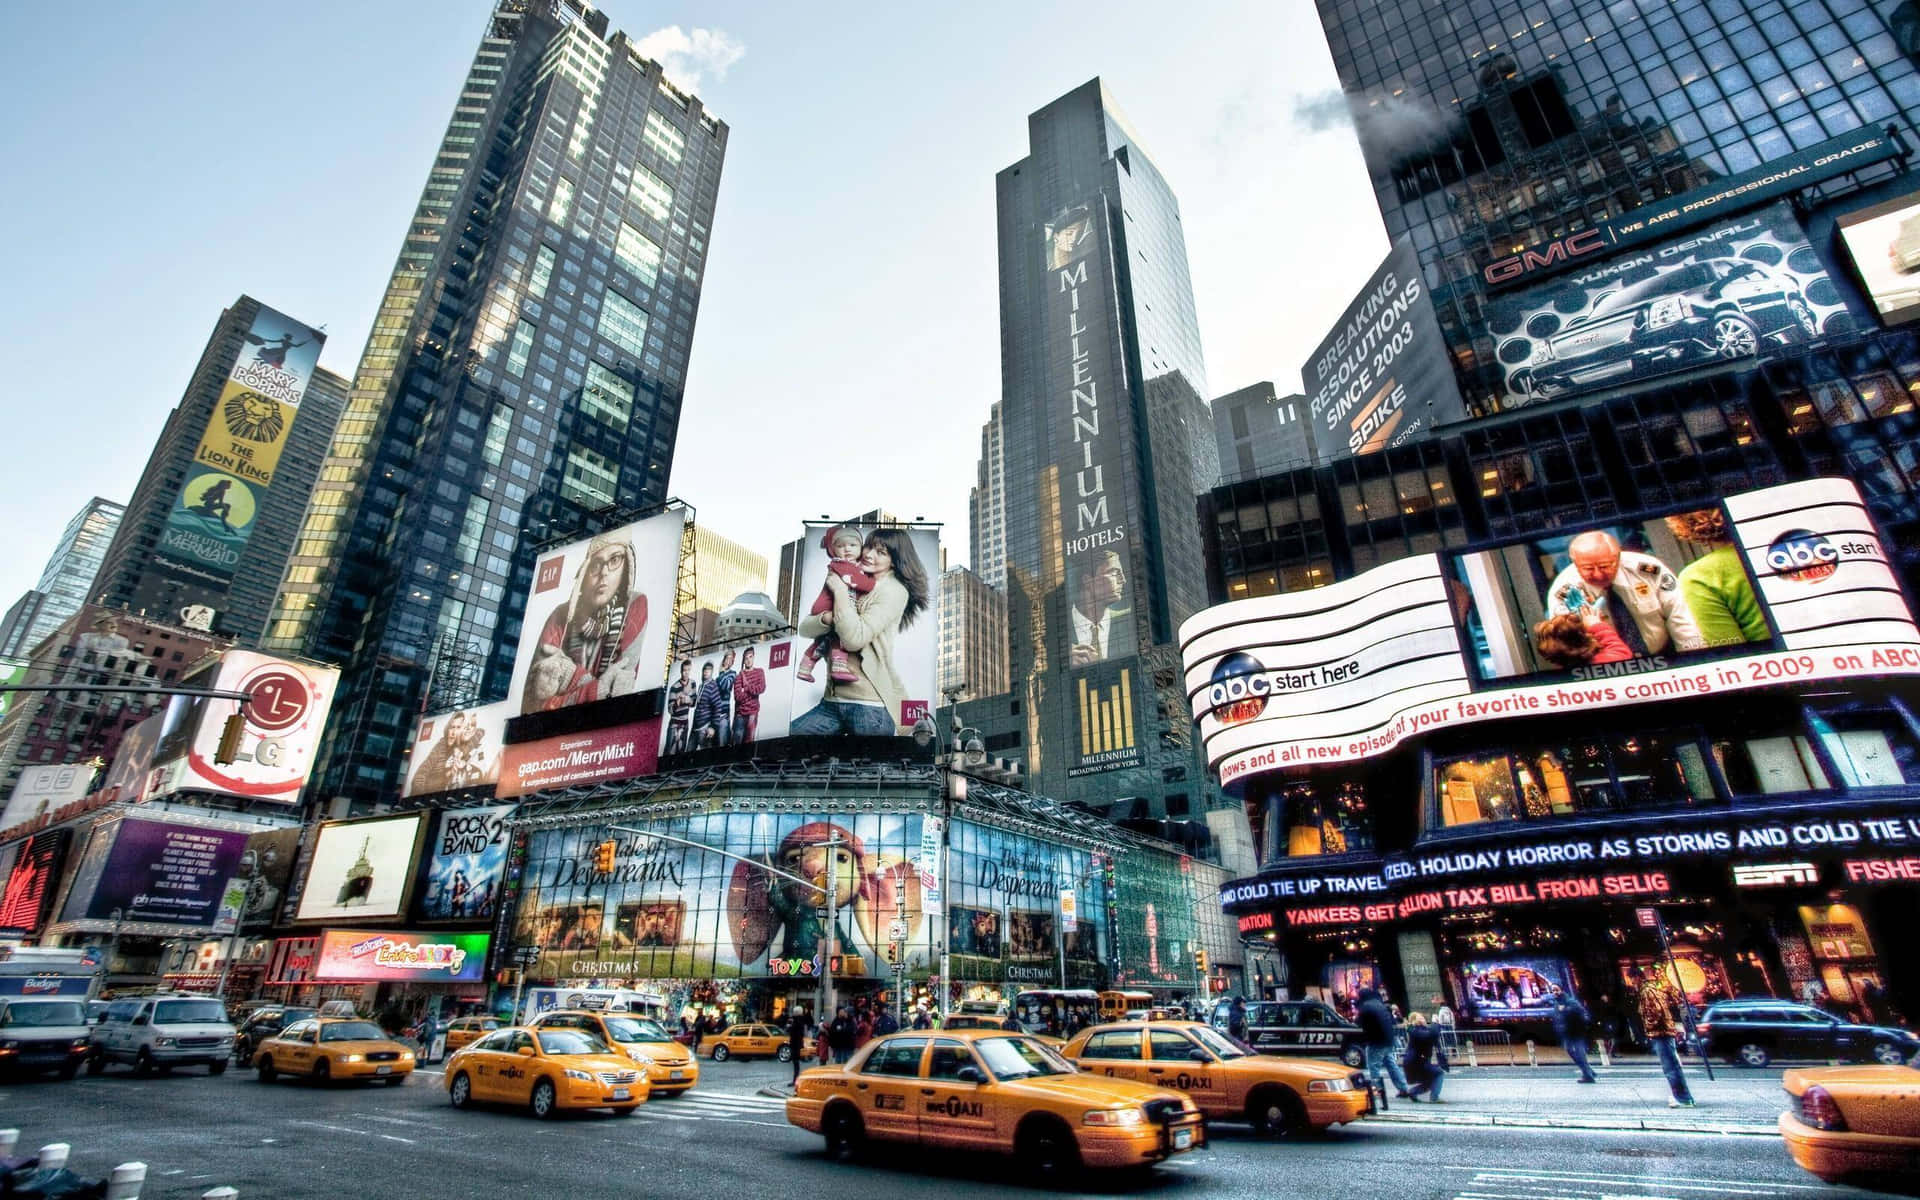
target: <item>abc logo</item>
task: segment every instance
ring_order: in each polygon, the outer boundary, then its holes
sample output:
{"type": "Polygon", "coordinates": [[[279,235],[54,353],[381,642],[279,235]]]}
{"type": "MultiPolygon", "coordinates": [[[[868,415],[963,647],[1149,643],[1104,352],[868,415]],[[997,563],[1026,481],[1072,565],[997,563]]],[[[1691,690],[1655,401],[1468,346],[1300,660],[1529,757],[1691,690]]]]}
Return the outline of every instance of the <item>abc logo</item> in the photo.
{"type": "Polygon", "coordinates": [[[1814,582],[1825,579],[1836,572],[1840,554],[1824,535],[1800,528],[1785,532],[1774,539],[1766,553],[1766,564],[1781,578],[1798,582],[1814,582]]]}
{"type": "Polygon", "coordinates": [[[1231,725],[1256,719],[1261,715],[1266,704],[1268,685],[1262,664],[1250,654],[1238,652],[1224,657],[1214,670],[1208,696],[1210,709],[1222,724],[1231,725]]]}

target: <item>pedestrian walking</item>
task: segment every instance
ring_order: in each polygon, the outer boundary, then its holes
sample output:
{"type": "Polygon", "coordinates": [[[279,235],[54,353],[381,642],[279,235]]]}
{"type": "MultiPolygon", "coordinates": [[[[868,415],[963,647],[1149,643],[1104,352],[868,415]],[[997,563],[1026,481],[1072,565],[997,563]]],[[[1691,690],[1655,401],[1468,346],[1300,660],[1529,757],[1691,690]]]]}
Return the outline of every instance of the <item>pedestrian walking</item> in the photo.
{"type": "Polygon", "coordinates": [[[696,1058],[700,1051],[701,1044],[705,1034],[704,1020],[697,1018],[692,1023],[690,1035],[690,1046],[693,1054],[696,1058]]]}
{"type": "Polygon", "coordinates": [[[788,1040],[792,1070],[792,1083],[797,1085],[797,1079],[802,1063],[806,1056],[804,1052],[810,1025],[805,1009],[795,1004],[789,1015],[787,1026],[788,1040]]]}
{"type": "Polygon", "coordinates": [[[882,1010],[878,1017],[873,1022],[872,1034],[876,1037],[888,1035],[899,1031],[899,1023],[891,1007],[882,1010]]]}
{"type": "Polygon", "coordinates": [[[1596,1084],[1597,1079],[1589,1064],[1588,1051],[1591,1017],[1587,1009],[1577,998],[1555,985],[1550,987],[1549,1000],[1552,1010],[1553,1029],[1569,1057],[1580,1072],[1578,1082],[1582,1084],[1596,1084]]]}
{"type": "Polygon", "coordinates": [[[1232,1038],[1244,1042],[1247,1034],[1247,1013],[1244,998],[1236,994],[1229,1005],[1228,1016],[1228,1032],[1232,1038]]]}
{"type": "Polygon", "coordinates": [[[1424,1094],[1432,1103],[1442,1103],[1441,1090],[1450,1065],[1450,1060],[1439,1036],[1440,1031],[1423,1014],[1416,1012],[1408,1017],[1407,1042],[1403,1066],[1408,1083],[1409,1098],[1416,1101],[1424,1094]]]}
{"type": "Polygon", "coordinates": [[[1397,1098],[1409,1098],[1408,1083],[1394,1051],[1397,1033],[1391,1010],[1376,990],[1369,988],[1360,993],[1356,1013],[1365,1055],[1365,1073],[1379,1093],[1381,1110],[1388,1109],[1384,1077],[1392,1080],[1397,1098]]]}
{"type": "Polygon", "coordinates": [[[827,1028],[827,1041],[835,1064],[846,1064],[857,1044],[857,1027],[846,1006],[841,1006],[827,1028]]]}
{"type": "Polygon", "coordinates": [[[1450,1059],[1457,1052],[1456,1018],[1453,1011],[1446,1003],[1443,997],[1436,996],[1436,1008],[1431,1020],[1436,1029],[1439,1043],[1450,1059]]]}
{"type": "Polygon", "coordinates": [[[874,1025],[863,1011],[855,1020],[854,1036],[855,1040],[855,1047],[863,1046],[874,1037],[874,1025]]]}
{"type": "Polygon", "coordinates": [[[1693,1107],[1695,1103],[1687,1084],[1676,1046],[1676,1038],[1682,1024],[1681,1011],[1682,999],[1663,975],[1661,968],[1655,965],[1644,968],[1639,995],[1639,1016],[1649,1042],[1669,1084],[1671,1095],[1668,1107],[1693,1107]]]}
{"type": "Polygon", "coordinates": [[[917,1009],[911,1025],[915,1031],[924,1031],[932,1029],[932,1020],[928,1008],[922,1007],[917,1009]]]}

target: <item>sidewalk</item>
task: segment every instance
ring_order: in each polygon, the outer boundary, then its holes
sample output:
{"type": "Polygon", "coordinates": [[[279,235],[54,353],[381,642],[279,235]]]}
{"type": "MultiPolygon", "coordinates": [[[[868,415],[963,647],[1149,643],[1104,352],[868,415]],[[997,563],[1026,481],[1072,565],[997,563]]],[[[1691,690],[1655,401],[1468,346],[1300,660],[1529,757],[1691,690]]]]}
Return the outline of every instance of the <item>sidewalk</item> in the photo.
{"type": "Polygon", "coordinates": [[[1647,1059],[1631,1059],[1610,1069],[1595,1066],[1598,1084],[1580,1085],[1571,1065],[1478,1067],[1451,1071],[1443,1087],[1443,1103],[1412,1102],[1388,1096],[1392,1108],[1373,1119],[1402,1123],[1685,1132],[1777,1136],[1775,1121],[1787,1104],[1778,1069],[1756,1071],[1717,1066],[1711,1082],[1696,1062],[1687,1065],[1688,1084],[1696,1102],[1696,1108],[1668,1108],[1669,1090],[1661,1071],[1647,1059]]]}

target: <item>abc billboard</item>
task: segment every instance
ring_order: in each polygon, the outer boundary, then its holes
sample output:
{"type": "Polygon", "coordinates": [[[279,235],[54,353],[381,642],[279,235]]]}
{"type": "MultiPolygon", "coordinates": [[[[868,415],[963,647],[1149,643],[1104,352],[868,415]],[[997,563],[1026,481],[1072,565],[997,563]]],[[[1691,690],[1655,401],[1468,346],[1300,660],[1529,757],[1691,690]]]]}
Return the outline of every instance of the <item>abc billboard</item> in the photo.
{"type": "Polygon", "coordinates": [[[1359,759],[1387,752],[1411,736],[1478,721],[1722,694],[1782,684],[1880,674],[1920,674],[1920,632],[1890,567],[1886,547],[1851,480],[1817,479],[1727,497],[1722,503],[1648,518],[1613,518],[1465,552],[1412,556],[1318,590],[1232,602],[1198,613],[1181,628],[1187,690],[1210,763],[1224,784],[1267,771],[1359,759]]]}

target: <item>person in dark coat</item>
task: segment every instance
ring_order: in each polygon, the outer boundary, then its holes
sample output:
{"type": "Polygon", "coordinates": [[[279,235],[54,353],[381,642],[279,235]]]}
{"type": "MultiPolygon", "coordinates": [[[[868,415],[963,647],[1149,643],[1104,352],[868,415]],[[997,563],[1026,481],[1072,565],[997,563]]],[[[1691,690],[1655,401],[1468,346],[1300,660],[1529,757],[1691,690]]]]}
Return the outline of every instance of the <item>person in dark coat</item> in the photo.
{"type": "Polygon", "coordinates": [[[786,1028],[792,1068],[792,1082],[797,1085],[797,1079],[805,1054],[805,1050],[810,1024],[805,1010],[795,1004],[789,1016],[786,1028]]]}
{"type": "Polygon", "coordinates": [[[1410,1099],[1419,1100],[1423,1093],[1431,1102],[1440,1103],[1442,1086],[1450,1063],[1440,1039],[1438,1028],[1428,1023],[1423,1014],[1415,1012],[1408,1018],[1407,1041],[1403,1065],[1410,1099]]]}
{"type": "Polygon", "coordinates": [[[1360,992],[1356,1018],[1361,1031],[1361,1043],[1365,1052],[1365,1073],[1379,1091],[1382,1109],[1386,1107],[1384,1077],[1392,1080],[1397,1098],[1409,1098],[1408,1082],[1394,1051],[1397,1033],[1391,1010],[1376,990],[1369,988],[1360,992]]]}
{"type": "Polygon", "coordinates": [[[1597,1079],[1589,1064],[1588,1049],[1591,1021],[1589,1012],[1580,1000],[1554,985],[1549,992],[1553,1029],[1561,1044],[1580,1073],[1578,1083],[1595,1084],[1597,1079]]]}
{"type": "Polygon", "coordinates": [[[874,1037],[884,1036],[897,1032],[900,1028],[899,1023],[892,1009],[888,1008],[882,1010],[878,1017],[874,1020],[872,1031],[874,1037]]]}
{"type": "Polygon", "coordinates": [[[1247,1014],[1245,1000],[1237,994],[1230,1003],[1227,1022],[1229,1035],[1239,1041],[1245,1041],[1247,1034],[1247,1014]]]}
{"type": "Polygon", "coordinates": [[[839,1064],[846,1064],[859,1043],[857,1026],[846,1007],[842,1006],[827,1028],[827,1040],[835,1062],[839,1064]]]}

